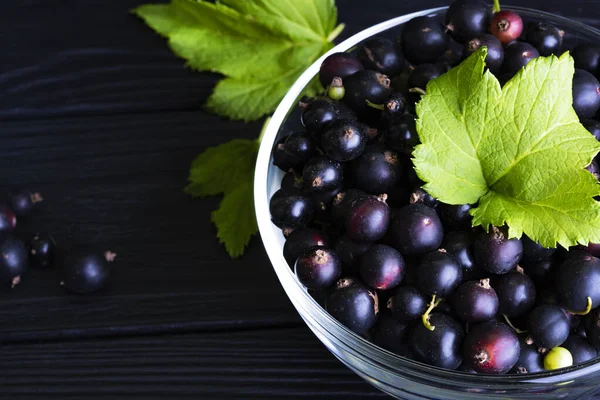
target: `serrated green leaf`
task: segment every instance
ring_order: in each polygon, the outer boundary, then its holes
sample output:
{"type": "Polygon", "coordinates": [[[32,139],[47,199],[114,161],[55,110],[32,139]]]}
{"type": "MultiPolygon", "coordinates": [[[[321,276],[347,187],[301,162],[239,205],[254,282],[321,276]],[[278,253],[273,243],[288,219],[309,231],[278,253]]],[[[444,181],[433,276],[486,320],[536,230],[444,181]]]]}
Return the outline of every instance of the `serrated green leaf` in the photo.
{"type": "Polygon", "coordinates": [[[572,105],[572,79],[574,71],[573,60],[568,54],[535,59],[501,89],[497,79],[488,71],[484,72],[486,49],[481,49],[456,68],[429,83],[426,94],[417,106],[418,121],[417,126],[422,144],[415,149],[413,161],[418,174],[426,183],[425,190],[442,201],[451,204],[479,203],[478,207],[472,210],[474,224],[483,226],[508,224],[510,237],[520,237],[523,233],[547,247],[555,247],[557,242],[566,248],[578,243],[600,242],[600,205],[592,198],[600,194],[600,187],[594,177],[584,169],[600,150],[600,143],[580,124],[572,105]]]}

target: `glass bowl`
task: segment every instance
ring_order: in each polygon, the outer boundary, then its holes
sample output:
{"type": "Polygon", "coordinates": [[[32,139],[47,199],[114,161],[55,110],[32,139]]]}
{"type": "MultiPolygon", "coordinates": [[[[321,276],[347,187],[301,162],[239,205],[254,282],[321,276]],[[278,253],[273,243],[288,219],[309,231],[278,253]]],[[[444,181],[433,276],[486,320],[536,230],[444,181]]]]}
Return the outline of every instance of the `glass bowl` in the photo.
{"type": "MultiPolygon", "coordinates": [[[[273,165],[271,152],[275,142],[284,134],[301,128],[297,103],[303,90],[318,74],[321,62],[331,53],[347,51],[371,36],[396,34],[399,27],[414,17],[426,15],[444,15],[446,7],[425,10],[395,18],[371,27],[351,37],[328,52],[307,69],[293,85],[276,110],[265,132],[259,152],[255,172],[254,192],[255,208],[260,234],[273,267],[283,287],[296,309],[312,331],[339,360],[364,379],[384,392],[401,399],[439,399],[448,400],[487,399],[569,399],[574,398],[589,399],[600,387],[597,382],[600,377],[600,363],[598,359],[554,372],[504,376],[476,375],[441,369],[399,356],[381,348],[349,330],[328,314],[307,292],[299,283],[283,256],[284,237],[281,232],[270,220],[269,199],[279,188],[283,172],[273,165]]],[[[518,12],[528,21],[547,20],[565,31],[565,44],[573,44],[581,41],[600,42],[600,31],[584,24],[543,12],[519,7],[508,7],[518,12]]]]}

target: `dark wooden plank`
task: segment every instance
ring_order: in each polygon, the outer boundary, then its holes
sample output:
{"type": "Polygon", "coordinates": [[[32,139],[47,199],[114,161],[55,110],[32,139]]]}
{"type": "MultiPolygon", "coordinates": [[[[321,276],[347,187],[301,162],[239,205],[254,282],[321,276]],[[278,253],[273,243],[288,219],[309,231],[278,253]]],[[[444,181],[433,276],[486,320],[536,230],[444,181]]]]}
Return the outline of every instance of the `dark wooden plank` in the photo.
{"type": "Polygon", "coordinates": [[[389,398],[360,379],[333,357],[306,327],[292,329],[278,329],[206,334],[168,335],[153,337],[17,345],[5,346],[0,354],[0,363],[4,370],[0,377],[0,397],[13,399],[30,398],[130,398],[134,395],[146,399],[183,398],[211,399],[216,398],[275,399],[340,399],[389,398]]]}

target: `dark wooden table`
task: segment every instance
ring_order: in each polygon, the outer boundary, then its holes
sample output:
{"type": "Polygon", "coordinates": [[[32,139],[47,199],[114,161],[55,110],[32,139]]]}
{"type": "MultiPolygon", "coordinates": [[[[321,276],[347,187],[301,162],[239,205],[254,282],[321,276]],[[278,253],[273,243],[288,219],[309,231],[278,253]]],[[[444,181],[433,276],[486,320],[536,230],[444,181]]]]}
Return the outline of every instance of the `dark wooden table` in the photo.
{"type": "MultiPolygon", "coordinates": [[[[0,291],[0,398],[131,398],[238,398],[257,399],[328,398],[357,399],[386,397],[355,376],[334,358],[303,324],[279,284],[258,238],[253,239],[244,258],[232,262],[217,241],[208,215],[220,199],[192,200],[182,192],[191,160],[205,148],[238,137],[256,137],[261,123],[242,124],[204,113],[200,108],[219,76],[191,72],[168,50],[166,43],[127,11],[144,0],[25,0],[4,2],[0,8],[0,161],[3,192],[19,187],[40,191],[46,199],[38,213],[20,225],[21,236],[40,229],[53,233],[64,250],[87,242],[119,253],[109,287],[91,296],[65,295],[55,271],[31,271],[15,289],[0,291]]],[[[445,1],[338,0],[340,20],[348,24],[343,38],[382,20],[419,9],[443,5],[445,1]]],[[[528,0],[519,4],[552,11],[600,26],[600,13],[593,0],[528,0]]]]}

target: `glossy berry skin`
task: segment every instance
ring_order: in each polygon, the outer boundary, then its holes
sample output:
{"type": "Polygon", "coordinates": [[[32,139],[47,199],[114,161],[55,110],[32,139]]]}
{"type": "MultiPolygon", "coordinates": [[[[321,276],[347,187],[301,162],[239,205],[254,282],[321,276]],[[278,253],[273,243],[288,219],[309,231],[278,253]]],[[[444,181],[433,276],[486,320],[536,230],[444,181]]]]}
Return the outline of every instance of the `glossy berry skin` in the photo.
{"type": "Polygon", "coordinates": [[[292,169],[294,164],[295,160],[291,159],[288,154],[284,150],[284,146],[287,136],[278,140],[275,144],[272,151],[273,159],[273,164],[279,168],[287,173],[292,169]]]}
{"type": "Polygon", "coordinates": [[[300,168],[312,157],[318,152],[315,144],[309,133],[305,132],[297,132],[291,134],[286,138],[285,142],[277,145],[279,150],[284,151],[287,165],[290,168],[300,168]]]}
{"type": "Polygon", "coordinates": [[[409,76],[408,84],[409,88],[417,88],[425,90],[429,81],[442,75],[445,72],[436,64],[429,63],[416,66],[409,76]]]}
{"type": "Polygon", "coordinates": [[[593,74],[587,71],[580,69],[576,69],[573,79],[573,85],[572,89],[573,93],[573,107],[580,119],[588,119],[593,117],[600,108],[600,84],[593,74]]]}
{"type": "Polygon", "coordinates": [[[597,348],[600,348],[600,308],[594,308],[589,314],[585,316],[583,322],[587,340],[590,343],[597,348]]]}
{"type": "Polygon", "coordinates": [[[433,331],[427,329],[421,321],[416,321],[409,335],[408,340],[411,350],[416,360],[438,367],[452,370],[457,369],[463,360],[462,353],[462,344],[464,337],[464,331],[461,325],[450,316],[440,313],[432,313],[429,320],[430,324],[436,327],[433,331]]]}
{"type": "Polygon", "coordinates": [[[518,239],[508,239],[507,233],[506,229],[502,228],[492,227],[489,232],[481,232],[477,237],[473,245],[475,259],[487,271],[494,274],[503,274],[508,272],[515,268],[521,259],[523,251],[522,242],[518,239]]]}
{"type": "Polygon", "coordinates": [[[372,339],[375,344],[385,349],[400,355],[406,355],[408,346],[404,342],[409,330],[409,325],[397,320],[388,313],[383,312],[378,316],[377,321],[371,330],[372,339]]]}
{"type": "Polygon", "coordinates": [[[519,14],[513,11],[503,10],[494,14],[490,23],[490,32],[503,44],[507,44],[519,38],[523,30],[523,21],[519,14]]]}
{"type": "Polygon", "coordinates": [[[583,119],[585,120],[581,120],[581,124],[596,138],[596,140],[600,141],[600,122],[592,119],[583,119]]]}
{"type": "Polygon", "coordinates": [[[589,72],[593,74],[597,73],[600,66],[600,46],[589,44],[581,44],[576,46],[572,49],[571,54],[574,60],[576,70],[577,69],[581,69],[589,72]]]}
{"type": "Polygon", "coordinates": [[[527,326],[528,333],[534,340],[536,346],[549,349],[559,346],[568,338],[570,330],[569,321],[561,309],[553,305],[542,305],[535,308],[529,315],[527,326]]]}
{"type": "Polygon", "coordinates": [[[10,209],[14,212],[17,217],[24,217],[28,215],[33,211],[35,207],[38,202],[42,201],[41,196],[37,193],[33,193],[25,191],[21,191],[14,193],[10,193],[8,197],[8,202],[10,209]]]}
{"type": "Polygon", "coordinates": [[[420,187],[417,186],[412,192],[409,197],[409,204],[422,204],[434,209],[436,209],[439,204],[438,200],[426,192],[420,187]]]}
{"type": "Polygon", "coordinates": [[[106,257],[94,252],[83,252],[79,253],[73,253],[66,258],[62,267],[62,281],[65,287],[68,291],[80,294],[88,294],[100,290],[107,283],[110,273],[110,269],[109,262],[106,257]]]}
{"type": "Polygon", "coordinates": [[[563,347],[556,347],[547,352],[544,357],[544,368],[548,371],[569,367],[573,365],[573,358],[569,351],[563,347]]]}
{"type": "Polygon", "coordinates": [[[442,224],[435,210],[422,204],[412,204],[403,207],[396,212],[392,220],[391,227],[391,231],[392,239],[396,248],[404,255],[413,255],[424,254],[436,250],[440,245],[443,239],[444,232],[442,224]]]}
{"type": "Polygon", "coordinates": [[[326,302],[327,310],[332,316],[349,329],[358,334],[363,334],[373,327],[376,321],[379,310],[377,294],[362,283],[352,278],[341,278],[336,282],[334,287],[328,296],[326,302]]]}
{"type": "Polygon", "coordinates": [[[465,360],[477,373],[492,374],[505,374],[516,364],[519,358],[520,350],[520,346],[519,339],[516,334],[509,326],[504,323],[493,320],[473,326],[469,333],[465,337],[463,345],[463,356],[465,360]]]}
{"type": "Polygon", "coordinates": [[[440,203],[437,209],[440,215],[440,217],[444,226],[448,231],[461,230],[467,230],[472,228],[472,216],[470,215],[470,211],[474,206],[468,204],[460,205],[451,205],[440,203]]]}
{"type": "Polygon", "coordinates": [[[350,168],[350,173],[352,180],[356,187],[370,194],[379,194],[386,193],[398,185],[402,176],[402,165],[396,152],[380,144],[373,144],[368,146],[361,156],[352,162],[350,168]]]}
{"type": "Polygon", "coordinates": [[[326,153],[331,159],[342,162],[348,161],[357,158],[364,150],[367,144],[367,126],[357,121],[350,119],[339,119],[328,125],[323,135],[321,141],[322,146],[326,153]]]}
{"type": "Polygon", "coordinates": [[[511,317],[523,315],[530,311],[535,304],[536,298],[536,290],[534,282],[525,274],[517,271],[511,271],[505,274],[492,278],[492,286],[495,290],[499,299],[499,313],[511,317]]]}
{"type": "Polygon", "coordinates": [[[487,47],[488,51],[485,61],[487,68],[493,73],[498,73],[500,70],[504,60],[504,49],[502,43],[493,35],[485,33],[481,33],[471,39],[465,43],[462,56],[466,58],[482,47],[487,47]]]}
{"type": "Polygon", "coordinates": [[[366,251],[362,257],[360,262],[359,273],[362,281],[372,288],[382,290],[389,290],[398,286],[403,278],[405,270],[405,261],[401,254],[394,248],[383,244],[376,244],[366,251]]]}
{"type": "Polygon", "coordinates": [[[554,281],[555,270],[556,266],[556,262],[554,258],[541,259],[543,260],[532,262],[524,261],[520,264],[526,274],[538,285],[547,286],[554,281]]]}
{"type": "Polygon", "coordinates": [[[301,121],[304,127],[310,132],[314,134],[313,136],[320,139],[320,134],[324,131],[328,124],[329,124],[338,118],[338,107],[333,102],[323,99],[316,99],[305,106],[301,116],[301,121]]]}
{"type": "Polygon", "coordinates": [[[345,78],[364,68],[358,57],[352,54],[343,52],[339,52],[331,55],[326,58],[321,65],[319,75],[319,79],[324,88],[329,86],[335,77],[345,78]]]}
{"type": "Polygon", "coordinates": [[[14,285],[19,282],[15,282],[14,279],[22,276],[28,268],[29,264],[28,253],[25,245],[18,239],[12,236],[6,236],[0,243],[0,278],[2,284],[11,283],[14,285]]]}
{"type": "Polygon", "coordinates": [[[479,34],[485,33],[489,26],[489,22],[491,18],[491,8],[484,0],[457,0],[452,3],[446,13],[446,25],[449,32],[453,39],[460,43],[464,43],[479,34]]]}
{"type": "Polygon", "coordinates": [[[587,297],[591,298],[593,308],[600,306],[600,259],[589,255],[571,256],[557,267],[555,286],[559,303],[568,310],[576,312],[585,312],[587,305],[587,297]]]}
{"type": "Polygon", "coordinates": [[[4,205],[0,205],[0,239],[13,232],[16,227],[17,223],[17,218],[15,213],[8,207],[4,205]]]}
{"type": "Polygon", "coordinates": [[[393,92],[390,96],[384,106],[382,118],[386,121],[392,121],[403,116],[407,109],[407,101],[406,97],[402,94],[397,92],[393,92]]]}
{"type": "Polygon", "coordinates": [[[415,118],[412,116],[407,114],[392,121],[384,132],[384,136],[386,145],[395,151],[408,155],[412,154],[414,147],[420,143],[418,134],[416,128],[415,118]]]}
{"type": "Polygon", "coordinates": [[[373,37],[366,40],[361,46],[358,51],[358,56],[362,62],[363,66],[367,69],[374,70],[389,76],[394,76],[400,74],[404,66],[405,61],[403,56],[396,48],[394,42],[386,38],[380,37],[373,37]]]}
{"type": "Polygon", "coordinates": [[[391,93],[390,85],[391,83],[389,77],[376,71],[368,70],[361,70],[349,76],[344,80],[345,96],[343,100],[351,109],[358,113],[363,113],[370,109],[366,101],[368,101],[374,104],[382,104],[386,102],[391,93]]]}
{"type": "Polygon", "coordinates": [[[361,196],[365,195],[365,192],[359,189],[354,188],[350,188],[339,193],[334,197],[333,202],[331,208],[331,217],[334,223],[340,226],[345,226],[346,217],[350,210],[351,205],[353,200],[361,196]]]}
{"type": "Polygon", "coordinates": [[[526,34],[526,41],[536,47],[541,56],[548,56],[552,54],[559,55],[561,51],[564,32],[549,23],[538,21],[536,22],[531,22],[527,25],[526,34]]]}
{"type": "Polygon", "coordinates": [[[373,195],[364,195],[353,200],[350,205],[348,213],[346,217],[346,230],[349,238],[361,242],[374,242],[384,237],[390,223],[390,210],[386,203],[381,199],[373,195]]]}
{"type": "Polygon", "coordinates": [[[358,242],[351,239],[346,235],[342,235],[336,242],[334,249],[340,258],[344,266],[345,270],[352,274],[358,274],[358,263],[364,253],[365,253],[370,249],[373,244],[368,242],[358,242]]]}
{"type": "Polygon", "coordinates": [[[462,280],[462,269],[454,257],[441,250],[437,251],[431,252],[422,257],[417,270],[417,279],[419,288],[426,294],[431,295],[435,295],[441,298],[448,298],[460,284],[462,280]]]}
{"type": "Polygon", "coordinates": [[[330,247],[332,244],[328,235],[324,232],[320,230],[312,228],[306,228],[302,229],[294,230],[286,239],[283,249],[283,254],[289,266],[293,268],[298,257],[307,250],[313,247],[319,246],[326,247],[330,247]]]}
{"type": "Polygon", "coordinates": [[[343,176],[343,168],[341,163],[325,156],[317,156],[310,159],[305,165],[303,171],[303,180],[305,188],[318,192],[329,192],[339,187],[342,182],[343,176]]]}
{"type": "Polygon", "coordinates": [[[342,262],[334,251],[326,247],[319,246],[313,247],[303,252],[296,261],[294,268],[296,276],[302,285],[309,289],[316,290],[323,290],[331,286],[340,276],[342,272],[342,262]]]}
{"type": "Polygon", "coordinates": [[[271,197],[270,204],[271,221],[281,229],[295,229],[307,227],[313,217],[313,205],[311,199],[304,193],[298,189],[285,191],[280,189],[271,197]]]}
{"type": "Polygon", "coordinates": [[[571,334],[567,339],[561,346],[566,349],[570,352],[573,359],[573,364],[579,364],[593,359],[597,357],[598,355],[596,348],[589,343],[586,339],[576,334],[571,334]]]}
{"type": "Polygon", "coordinates": [[[514,41],[505,47],[504,61],[502,67],[502,71],[508,74],[513,75],[526,65],[533,59],[539,57],[539,53],[536,48],[529,44],[524,42],[514,41]]]}
{"type": "Polygon", "coordinates": [[[441,246],[444,249],[456,259],[462,267],[464,280],[478,280],[488,273],[480,267],[475,260],[472,248],[473,240],[469,232],[461,231],[454,231],[446,234],[444,236],[441,246]]]}
{"type": "Polygon", "coordinates": [[[556,252],[556,248],[546,248],[535,242],[525,235],[523,235],[521,239],[523,246],[523,255],[522,259],[526,262],[534,262],[549,258],[556,252]]]}
{"type": "Polygon", "coordinates": [[[461,284],[453,293],[451,299],[452,305],[454,312],[459,319],[466,322],[480,322],[487,321],[495,317],[498,311],[499,303],[498,297],[494,289],[490,287],[488,278],[480,281],[468,281],[461,284]]]}
{"type": "Polygon", "coordinates": [[[53,265],[56,249],[56,244],[54,238],[50,235],[46,233],[36,233],[26,244],[27,249],[29,256],[30,266],[38,268],[47,268],[53,265]]]}
{"type": "Polygon", "coordinates": [[[407,60],[414,64],[432,63],[437,61],[437,59],[443,55],[448,48],[449,42],[449,37],[445,34],[444,29],[435,19],[425,16],[414,18],[406,23],[403,27],[403,31],[400,40],[404,54],[407,60]]]}
{"type": "Polygon", "coordinates": [[[430,299],[419,290],[412,286],[407,285],[397,288],[392,297],[388,300],[387,307],[393,317],[400,321],[408,322],[420,318],[427,310],[430,299]]]}
{"type": "Polygon", "coordinates": [[[514,374],[521,374],[543,372],[545,372],[543,360],[543,355],[538,350],[536,346],[532,344],[534,342],[524,337],[519,337],[520,348],[520,352],[518,360],[509,373],[514,374]]]}

